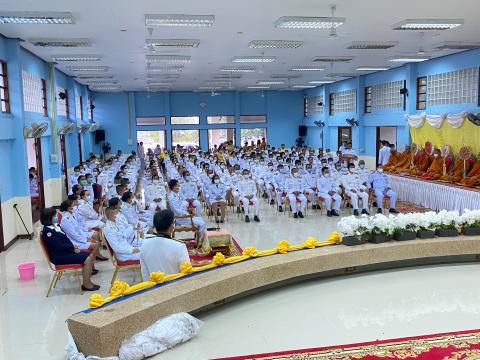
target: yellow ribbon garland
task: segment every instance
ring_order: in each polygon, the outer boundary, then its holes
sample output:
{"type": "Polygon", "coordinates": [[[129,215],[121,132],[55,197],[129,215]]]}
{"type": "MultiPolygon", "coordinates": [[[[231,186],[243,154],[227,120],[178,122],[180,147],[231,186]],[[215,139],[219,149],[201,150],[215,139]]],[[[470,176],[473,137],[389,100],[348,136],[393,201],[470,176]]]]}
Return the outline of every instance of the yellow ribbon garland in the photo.
{"type": "Polygon", "coordinates": [[[274,249],[258,251],[253,247],[246,247],[240,256],[235,256],[227,258],[221,253],[216,253],[210,264],[198,267],[192,267],[191,263],[185,262],[180,265],[180,272],[176,274],[166,275],[161,272],[154,272],[150,274],[149,280],[132,286],[129,286],[126,282],[120,281],[115,281],[110,290],[108,298],[104,298],[99,294],[93,294],[89,299],[89,308],[98,308],[118,298],[151,288],[159,284],[166,283],[180,278],[192,273],[196,273],[211,269],[227,264],[231,264],[240,262],[250,258],[268,256],[279,253],[284,254],[294,251],[332,245],[341,243],[341,238],[338,232],[333,231],[329,236],[327,240],[323,242],[319,242],[315,237],[309,237],[303,244],[292,246],[285,240],[280,241],[274,249]]]}

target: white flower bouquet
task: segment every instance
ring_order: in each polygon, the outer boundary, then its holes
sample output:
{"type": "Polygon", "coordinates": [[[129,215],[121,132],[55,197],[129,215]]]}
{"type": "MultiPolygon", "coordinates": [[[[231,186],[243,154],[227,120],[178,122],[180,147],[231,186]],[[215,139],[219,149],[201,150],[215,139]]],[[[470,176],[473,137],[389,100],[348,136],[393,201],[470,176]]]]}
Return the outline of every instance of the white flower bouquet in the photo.
{"type": "Polygon", "coordinates": [[[438,213],[437,214],[435,224],[437,229],[455,229],[460,226],[461,219],[458,211],[451,211],[443,210],[438,213]]]}
{"type": "Polygon", "coordinates": [[[466,209],[460,217],[459,223],[462,227],[462,231],[464,235],[480,235],[480,210],[470,210],[466,209]]]}
{"type": "Polygon", "coordinates": [[[395,228],[395,220],[382,214],[377,214],[370,218],[370,223],[371,231],[372,235],[380,235],[389,236],[393,235],[395,228]]]}
{"type": "Polygon", "coordinates": [[[427,212],[422,214],[413,214],[417,216],[416,225],[417,225],[419,230],[424,231],[432,231],[436,229],[437,225],[436,226],[437,218],[437,213],[432,211],[431,212],[427,212]]]}
{"type": "Polygon", "coordinates": [[[367,216],[363,216],[359,218],[354,216],[348,216],[350,217],[345,217],[340,220],[337,225],[341,234],[344,236],[351,236],[360,237],[365,234],[370,233],[371,230],[368,218],[367,216]]]}

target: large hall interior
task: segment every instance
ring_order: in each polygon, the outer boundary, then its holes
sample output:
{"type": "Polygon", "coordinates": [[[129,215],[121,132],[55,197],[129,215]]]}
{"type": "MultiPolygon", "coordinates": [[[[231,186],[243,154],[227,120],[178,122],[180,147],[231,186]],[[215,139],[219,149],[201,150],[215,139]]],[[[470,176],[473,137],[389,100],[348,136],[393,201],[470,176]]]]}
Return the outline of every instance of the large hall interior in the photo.
{"type": "Polygon", "coordinates": [[[330,360],[377,359],[480,359],[480,100],[480,2],[473,0],[399,1],[371,0],[249,0],[241,4],[221,0],[131,1],[0,0],[0,360],[94,360],[319,359],[330,360]]]}

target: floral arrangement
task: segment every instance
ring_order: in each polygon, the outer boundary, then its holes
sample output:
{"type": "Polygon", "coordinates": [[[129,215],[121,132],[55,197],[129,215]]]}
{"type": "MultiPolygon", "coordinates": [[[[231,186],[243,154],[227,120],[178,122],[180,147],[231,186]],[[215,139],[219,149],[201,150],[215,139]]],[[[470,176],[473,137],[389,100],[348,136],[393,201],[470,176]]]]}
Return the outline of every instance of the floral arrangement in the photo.
{"type": "Polygon", "coordinates": [[[461,219],[458,211],[451,211],[443,210],[438,213],[437,212],[436,220],[435,224],[437,229],[455,229],[460,226],[460,223],[461,219]]]}
{"type": "Polygon", "coordinates": [[[392,236],[395,230],[395,218],[390,218],[382,214],[377,214],[369,219],[371,231],[371,235],[377,235],[392,236]]]}
{"type": "Polygon", "coordinates": [[[468,210],[468,209],[464,211],[464,212],[460,217],[459,221],[461,226],[465,228],[465,227],[474,228],[480,228],[480,210],[468,210]]]}
{"type": "Polygon", "coordinates": [[[418,224],[419,216],[423,214],[412,213],[408,213],[406,214],[399,214],[395,217],[393,222],[394,224],[394,233],[399,234],[399,233],[408,232],[416,232],[419,226],[418,224]]]}
{"type": "Polygon", "coordinates": [[[424,231],[432,231],[436,229],[437,225],[437,213],[432,211],[431,212],[427,212],[422,214],[415,214],[417,219],[415,224],[416,224],[419,230],[424,231]]]}
{"type": "Polygon", "coordinates": [[[360,216],[362,217],[357,217],[353,216],[345,217],[340,220],[337,225],[341,234],[344,236],[351,236],[360,237],[363,235],[371,232],[371,227],[369,221],[369,217],[365,215],[360,216]]]}

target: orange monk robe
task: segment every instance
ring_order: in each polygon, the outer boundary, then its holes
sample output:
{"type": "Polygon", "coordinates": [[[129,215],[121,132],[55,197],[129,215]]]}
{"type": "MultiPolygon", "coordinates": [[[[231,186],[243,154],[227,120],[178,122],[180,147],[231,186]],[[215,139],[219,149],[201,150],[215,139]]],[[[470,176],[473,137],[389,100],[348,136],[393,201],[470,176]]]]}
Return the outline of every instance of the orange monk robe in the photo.
{"type": "Polygon", "coordinates": [[[384,171],[390,171],[392,167],[393,169],[397,163],[402,159],[403,156],[404,155],[397,152],[393,153],[395,154],[391,154],[387,163],[383,168],[384,168],[384,171]]]}
{"type": "Polygon", "coordinates": [[[455,164],[455,165],[451,171],[450,171],[439,179],[443,181],[456,182],[454,183],[461,181],[463,178],[465,170],[465,166],[468,166],[468,161],[465,161],[461,159],[459,159],[455,164]]]}
{"type": "Polygon", "coordinates": [[[420,176],[424,174],[429,168],[433,160],[433,157],[426,154],[424,154],[417,162],[414,167],[414,168],[410,170],[410,174],[414,176],[420,176]]]}
{"type": "Polygon", "coordinates": [[[444,157],[440,156],[436,157],[433,157],[433,160],[427,171],[422,174],[421,178],[425,180],[438,180],[443,175],[444,157]]]}
{"type": "Polygon", "coordinates": [[[390,171],[398,174],[404,172],[409,172],[414,158],[414,155],[409,149],[408,152],[404,152],[402,156],[402,158],[390,171]]]}
{"type": "Polygon", "coordinates": [[[469,186],[473,186],[477,183],[480,182],[480,159],[478,159],[475,163],[473,167],[466,176],[466,177],[462,179],[459,183],[463,185],[469,186]]]}

